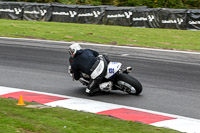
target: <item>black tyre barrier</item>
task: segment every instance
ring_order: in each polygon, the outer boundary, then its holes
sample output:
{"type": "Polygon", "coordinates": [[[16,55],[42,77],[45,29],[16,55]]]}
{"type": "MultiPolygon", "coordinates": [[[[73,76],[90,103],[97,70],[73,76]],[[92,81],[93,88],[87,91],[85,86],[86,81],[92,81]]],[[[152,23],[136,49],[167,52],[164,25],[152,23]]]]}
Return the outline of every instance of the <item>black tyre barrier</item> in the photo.
{"type": "Polygon", "coordinates": [[[27,20],[32,21],[32,20],[41,21],[50,21],[52,13],[52,8],[51,4],[47,4],[33,3],[25,3],[23,6],[23,20],[27,20]]]}
{"type": "Polygon", "coordinates": [[[52,4],[52,13],[51,20],[49,21],[58,22],[73,23],[77,23],[77,14],[78,10],[77,5],[68,5],[56,4],[52,4]]]}
{"type": "Polygon", "coordinates": [[[72,5],[67,5],[55,3],[40,3],[18,2],[0,2],[0,19],[24,20],[33,21],[48,21],[70,23],[95,24],[114,25],[134,27],[155,28],[173,29],[190,30],[200,30],[200,9],[179,9],[157,8],[135,7],[126,7],[104,6],[94,6],[72,5]]]}
{"type": "Polygon", "coordinates": [[[8,2],[10,3],[6,2],[0,2],[0,19],[7,19],[18,20],[22,20],[23,16],[23,7],[24,3],[22,2],[8,2]]]}
{"type": "Polygon", "coordinates": [[[195,10],[189,9],[187,12],[187,27],[186,25],[187,29],[188,30],[200,30],[200,10],[195,10]]]}

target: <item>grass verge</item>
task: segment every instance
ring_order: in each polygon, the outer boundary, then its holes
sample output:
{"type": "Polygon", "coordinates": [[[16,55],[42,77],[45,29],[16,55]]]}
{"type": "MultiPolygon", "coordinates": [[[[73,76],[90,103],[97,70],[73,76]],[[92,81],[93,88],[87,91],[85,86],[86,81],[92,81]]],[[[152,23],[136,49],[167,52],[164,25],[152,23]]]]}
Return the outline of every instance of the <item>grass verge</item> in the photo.
{"type": "Polygon", "coordinates": [[[117,26],[100,25],[78,24],[66,23],[46,22],[30,21],[10,20],[6,20],[0,19],[0,36],[7,37],[30,38],[35,38],[53,40],[71,41],[84,42],[88,42],[105,44],[120,45],[136,46],[143,47],[148,47],[170,49],[182,50],[193,51],[200,51],[200,31],[175,30],[171,29],[162,29],[140,28],[129,27],[117,26]]]}
{"type": "MultiPolygon", "coordinates": [[[[83,112],[74,111],[62,108],[45,108],[41,109],[35,108],[28,108],[24,106],[16,106],[17,100],[11,99],[0,98],[0,132],[3,133],[134,133],[177,133],[179,132],[170,129],[160,128],[140,123],[122,120],[114,118],[101,115],[83,112]]],[[[27,104],[34,104],[30,103],[24,102],[27,104]]]]}

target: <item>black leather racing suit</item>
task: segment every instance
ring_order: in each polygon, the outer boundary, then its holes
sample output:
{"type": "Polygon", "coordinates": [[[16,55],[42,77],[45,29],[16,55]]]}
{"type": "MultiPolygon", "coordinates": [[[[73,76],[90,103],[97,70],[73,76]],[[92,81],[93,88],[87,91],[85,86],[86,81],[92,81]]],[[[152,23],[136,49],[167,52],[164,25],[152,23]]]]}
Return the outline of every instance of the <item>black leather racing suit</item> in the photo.
{"type": "MultiPolygon", "coordinates": [[[[94,66],[98,60],[100,60],[99,56],[98,58],[99,53],[93,50],[89,49],[85,49],[83,50],[78,50],[75,55],[70,61],[72,71],[74,74],[74,78],[75,80],[79,80],[81,72],[82,72],[90,76],[93,71],[94,66]]],[[[101,82],[104,76],[107,69],[107,63],[103,57],[104,64],[105,66],[103,71],[97,78],[93,79],[92,78],[89,84],[88,83],[88,88],[90,91],[91,95],[97,91],[99,90],[98,86],[101,82]]]]}

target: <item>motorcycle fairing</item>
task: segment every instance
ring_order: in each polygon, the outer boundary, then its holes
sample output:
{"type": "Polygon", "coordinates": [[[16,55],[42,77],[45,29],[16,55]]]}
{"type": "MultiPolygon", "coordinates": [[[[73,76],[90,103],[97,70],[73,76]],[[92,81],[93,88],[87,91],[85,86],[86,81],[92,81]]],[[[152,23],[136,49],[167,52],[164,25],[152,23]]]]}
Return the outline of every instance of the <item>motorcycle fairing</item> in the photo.
{"type": "Polygon", "coordinates": [[[98,65],[92,73],[91,76],[92,79],[94,79],[100,75],[103,71],[105,66],[104,63],[104,61],[100,60],[99,64],[98,65]]]}
{"type": "Polygon", "coordinates": [[[107,73],[105,77],[107,79],[111,78],[114,74],[115,76],[115,73],[117,73],[121,67],[122,64],[119,62],[110,62],[108,65],[107,69],[107,73]]]}

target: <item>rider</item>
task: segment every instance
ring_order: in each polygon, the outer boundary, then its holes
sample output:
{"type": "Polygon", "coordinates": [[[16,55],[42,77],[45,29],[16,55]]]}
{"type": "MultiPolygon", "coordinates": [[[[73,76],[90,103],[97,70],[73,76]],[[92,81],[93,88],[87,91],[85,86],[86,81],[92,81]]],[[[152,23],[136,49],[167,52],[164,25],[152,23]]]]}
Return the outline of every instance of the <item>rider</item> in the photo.
{"type": "Polygon", "coordinates": [[[86,89],[86,93],[90,95],[91,96],[96,92],[100,91],[99,86],[100,83],[102,82],[103,78],[104,77],[107,70],[107,62],[104,57],[105,56],[98,55],[100,54],[96,51],[89,49],[81,49],[80,45],[77,43],[73,43],[69,48],[70,60],[71,70],[73,74],[75,80],[79,80],[80,78],[80,74],[83,73],[84,73],[90,76],[91,78],[91,79],[86,89]]]}

